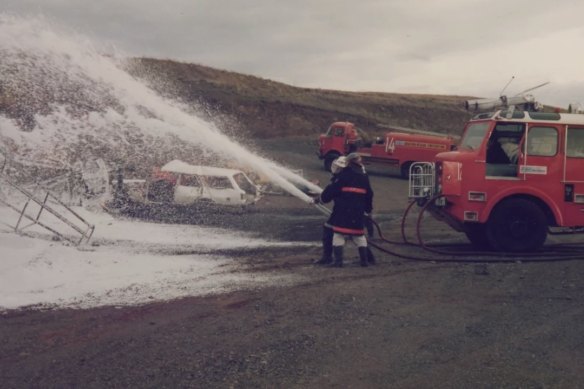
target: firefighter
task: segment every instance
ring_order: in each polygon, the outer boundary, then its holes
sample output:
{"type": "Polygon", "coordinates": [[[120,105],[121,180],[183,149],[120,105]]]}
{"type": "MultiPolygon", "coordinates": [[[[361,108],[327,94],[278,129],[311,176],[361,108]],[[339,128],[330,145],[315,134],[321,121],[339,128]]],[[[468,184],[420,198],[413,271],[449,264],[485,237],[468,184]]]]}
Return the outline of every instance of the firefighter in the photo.
{"type": "MultiPolygon", "coordinates": [[[[333,239],[334,231],[328,219],[323,226],[322,242],[323,252],[321,259],[315,262],[316,265],[328,265],[332,264],[333,260],[332,256],[333,252],[333,239]]],[[[342,171],[347,165],[346,156],[341,156],[333,161],[331,165],[331,171],[332,173],[331,182],[333,182],[336,175],[342,171]]],[[[370,215],[365,213],[365,224],[369,237],[373,237],[374,233],[373,228],[373,223],[370,215]]],[[[369,247],[367,247],[367,256],[369,264],[375,264],[376,260],[374,255],[369,247]]],[[[319,203],[318,195],[314,202],[319,203]]],[[[363,170],[365,172],[364,167],[363,170]]]]}
{"type": "Polygon", "coordinates": [[[343,267],[343,249],[346,238],[351,238],[358,248],[361,266],[367,266],[369,261],[367,243],[365,236],[364,219],[366,214],[370,214],[372,210],[372,204],[373,192],[362,164],[360,154],[352,153],[346,157],[347,167],[332,177],[331,183],[327,186],[319,197],[318,201],[325,203],[335,200],[333,210],[328,222],[333,231],[333,250],[334,258],[333,267],[343,267]]]}
{"type": "MultiPolygon", "coordinates": [[[[330,265],[333,261],[332,257],[333,253],[333,238],[334,232],[329,218],[323,225],[323,230],[322,241],[323,253],[321,259],[315,262],[315,264],[320,265],[330,265]]],[[[331,183],[335,181],[336,177],[341,171],[347,167],[347,162],[345,156],[341,156],[334,160],[331,166],[331,171],[332,175],[330,179],[331,183]]],[[[319,203],[319,195],[315,200],[315,202],[319,203]]]]}

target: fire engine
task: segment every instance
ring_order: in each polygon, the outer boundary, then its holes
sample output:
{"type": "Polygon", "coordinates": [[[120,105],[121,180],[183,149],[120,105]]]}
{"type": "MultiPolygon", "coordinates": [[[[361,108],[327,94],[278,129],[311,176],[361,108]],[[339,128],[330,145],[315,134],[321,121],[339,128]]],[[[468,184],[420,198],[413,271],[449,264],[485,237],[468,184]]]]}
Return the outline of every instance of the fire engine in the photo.
{"type": "Polygon", "coordinates": [[[376,166],[383,169],[392,168],[398,168],[402,177],[407,178],[410,170],[410,165],[417,161],[433,161],[436,154],[453,149],[455,145],[454,138],[419,134],[412,134],[400,132],[387,132],[383,138],[378,138],[373,142],[366,142],[367,135],[352,123],[348,122],[336,122],[331,124],[326,133],[320,135],[318,157],[324,161],[324,169],[329,171],[333,161],[340,156],[354,152],[358,152],[362,157],[364,164],[376,166]]]}
{"type": "Polygon", "coordinates": [[[411,167],[409,196],[425,204],[433,215],[449,223],[453,228],[464,233],[475,247],[499,251],[518,252],[534,251],[542,247],[549,232],[560,233],[584,232],[584,115],[563,113],[529,112],[509,107],[494,113],[482,113],[477,115],[466,124],[458,150],[437,154],[435,162],[419,163],[411,167]]]}

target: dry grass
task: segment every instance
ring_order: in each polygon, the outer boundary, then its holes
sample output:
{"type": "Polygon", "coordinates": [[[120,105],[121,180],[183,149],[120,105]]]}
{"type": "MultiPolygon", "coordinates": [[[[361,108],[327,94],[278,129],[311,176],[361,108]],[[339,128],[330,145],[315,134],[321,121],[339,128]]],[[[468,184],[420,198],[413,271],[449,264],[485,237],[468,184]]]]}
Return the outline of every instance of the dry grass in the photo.
{"type": "Polygon", "coordinates": [[[398,127],[457,134],[471,115],[463,109],[462,102],[469,97],[414,94],[402,94],[371,92],[352,92],[296,87],[253,76],[215,69],[201,65],[184,63],[168,60],[140,58],[131,60],[129,70],[137,76],[148,79],[161,94],[172,90],[175,97],[192,104],[202,105],[212,113],[218,112],[237,119],[239,125],[253,135],[263,137],[315,134],[322,131],[332,122],[338,120],[352,121],[373,134],[386,131],[388,127],[398,127]]]}

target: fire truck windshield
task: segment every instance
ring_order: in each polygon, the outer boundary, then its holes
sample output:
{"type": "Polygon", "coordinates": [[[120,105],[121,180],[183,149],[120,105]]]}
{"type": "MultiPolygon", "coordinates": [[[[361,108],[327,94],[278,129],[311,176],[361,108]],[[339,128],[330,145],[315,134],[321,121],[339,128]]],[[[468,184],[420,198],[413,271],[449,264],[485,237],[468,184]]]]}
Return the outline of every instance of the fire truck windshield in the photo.
{"type": "Polygon", "coordinates": [[[480,122],[476,123],[473,123],[468,126],[460,144],[460,149],[464,149],[473,150],[477,149],[481,144],[486,134],[489,127],[489,122],[480,122]]]}

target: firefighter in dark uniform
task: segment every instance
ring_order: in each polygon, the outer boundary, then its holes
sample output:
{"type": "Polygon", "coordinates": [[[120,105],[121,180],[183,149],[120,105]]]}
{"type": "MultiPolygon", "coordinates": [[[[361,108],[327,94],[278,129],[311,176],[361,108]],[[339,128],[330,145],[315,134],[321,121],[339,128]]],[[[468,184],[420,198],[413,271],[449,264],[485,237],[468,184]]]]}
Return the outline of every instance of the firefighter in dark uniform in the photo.
{"type": "MultiPolygon", "coordinates": [[[[329,265],[333,263],[333,240],[334,232],[329,219],[323,224],[322,245],[323,250],[322,257],[314,263],[317,265],[329,265]]],[[[331,166],[331,183],[334,182],[336,175],[340,173],[343,169],[347,167],[347,161],[345,156],[341,156],[334,160],[331,166]]],[[[369,236],[373,237],[374,233],[372,220],[370,215],[366,214],[365,217],[365,225],[369,236]]],[[[375,264],[376,260],[370,248],[367,247],[368,264],[375,264]]],[[[316,202],[320,202],[320,195],[315,200],[316,202]]]]}
{"type": "Polygon", "coordinates": [[[334,201],[333,210],[328,222],[333,231],[333,249],[334,259],[333,266],[343,267],[343,249],[346,238],[351,238],[358,248],[361,266],[368,266],[368,252],[364,221],[365,214],[371,214],[373,194],[368,178],[363,168],[360,155],[356,153],[351,153],[346,157],[347,167],[333,177],[332,182],[324,190],[320,196],[320,201],[324,203],[334,201]]]}

